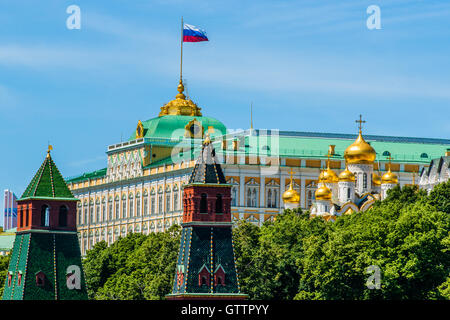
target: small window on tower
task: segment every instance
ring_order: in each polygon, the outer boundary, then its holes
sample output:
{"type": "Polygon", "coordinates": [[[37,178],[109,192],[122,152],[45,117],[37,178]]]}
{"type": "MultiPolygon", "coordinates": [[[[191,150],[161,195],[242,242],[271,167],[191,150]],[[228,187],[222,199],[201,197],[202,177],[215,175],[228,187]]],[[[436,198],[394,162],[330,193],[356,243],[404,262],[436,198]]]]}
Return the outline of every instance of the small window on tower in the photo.
{"type": "Polygon", "coordinates": [[[45,285],[45,274],[41,271],[40,271],[36,273],[36,286],[43,288],[45,285]]]}
{"type": "Polygon", "coordinates": [[[207,195],[206,193],[202,193],[201,195],[200,206],[200,213],[206,213],[208,212],[207,203],[207,195]]]}

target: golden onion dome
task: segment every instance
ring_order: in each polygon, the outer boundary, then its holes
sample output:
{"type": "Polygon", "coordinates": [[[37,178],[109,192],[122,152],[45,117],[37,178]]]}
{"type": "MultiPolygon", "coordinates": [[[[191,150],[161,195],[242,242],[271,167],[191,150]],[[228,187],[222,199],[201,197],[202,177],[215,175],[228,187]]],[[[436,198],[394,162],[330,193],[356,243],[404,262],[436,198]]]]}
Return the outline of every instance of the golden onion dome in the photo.
{"type": "Polygon", "coordinates": [[[284,202],[289,203],[293,203],[298,204],[300,201],[300,196],[298,192],[294,189],[293,188],[292,182],[291,181],[290,187],[283,193],[282,198],[284,202]]]}
{"type": "Polygon", "coordinates": [[[398,177],[395,173],[391,172],[390,167],[388,171],[382,176],[381,181],[382,179],[382,184],[398,184],[398,177]]]}
{"type": "Polygon", "coordinates": [[[372,146],[366,142],[362,136],[361,130],[358,136],[354,143],[349,146],[345,151],[344,156],[347,162],[351,164],[371,164],[375,161],[376,157],[376,153],[372,146]]]}
{"type": "Polygon", "coordinates": [[[177,88],[179,93],[176,95],[175,99],[169,102],[161,108],[159,116],[172,115],[200,116],[202,116],[200,110],[202,109],[198,107],[195,103],[188,99],[185,98],[187,97],[183,94],[184,86],[181,79],[177,88]]]}
{"type": "Polygon", "coordinates": [[[316,190],[315,195],[316,200],[331,200],[332,198],[332,194],[331,190],[324,184],[320,184],[322,185],[316,190]]]}
{"type": "Polygon", "coordinates": [[[335,183],[339,181],[339,179],[336,173],[331,169],[330,170],[329,164],[327,168],[320,173],[319,177],[319,181],[321,181],[327,183],[335,183]]]}
{"type": "Polygon", "coordinates": [[[355,181],[355,177],[354,173],[349,170],[348,171],[348,166],[346,166],[345,170],[340,173],[338,179],[339,177],[339,181],[346,182],[353,182],[355,181]]]}
{"type": "Polygon", "coordinates": [[[378,174],[374,172],[372,175],[372,181],[375,186],[377,186],[381,185],[382,179],[381,181],[381,177],[378,174]]]}

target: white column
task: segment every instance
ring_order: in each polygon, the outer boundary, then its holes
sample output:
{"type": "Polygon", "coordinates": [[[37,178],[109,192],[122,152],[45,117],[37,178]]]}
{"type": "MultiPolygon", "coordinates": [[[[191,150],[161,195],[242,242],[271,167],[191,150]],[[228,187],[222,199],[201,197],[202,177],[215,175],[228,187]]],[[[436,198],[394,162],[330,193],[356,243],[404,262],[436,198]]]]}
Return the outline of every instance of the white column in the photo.
{"type": "Polygon", "coordinates": [[[260,176],[260,196],[259,207],[261,208],[266,207],[265,200],[265,178],[264,176],[260,176]]]}
{"type": "Polygon", "coordinates": [[[239,194],[239,206],[243,207],[244,205],[245,207],[245,201],[244,197],[245,191],[245,176],[241,173],[239,177],[240,177],[239,194]]]}

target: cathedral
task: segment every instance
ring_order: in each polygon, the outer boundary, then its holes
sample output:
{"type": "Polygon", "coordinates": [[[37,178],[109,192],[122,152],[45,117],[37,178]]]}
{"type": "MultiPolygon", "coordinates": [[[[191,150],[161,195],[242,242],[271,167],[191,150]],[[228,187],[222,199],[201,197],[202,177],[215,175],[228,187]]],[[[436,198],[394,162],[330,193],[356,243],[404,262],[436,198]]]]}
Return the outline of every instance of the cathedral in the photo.
{"type": "MultiPolygon", "coordinates": [[[[397,174],[391,171],[391,162],[388,163],[388,169],[382,176],[373,169],[377,154],[375,150],[370,144],[366,142],[362,134],[362,129],[361,125],[364,121],[360,118],[359,122],[360,124],[359,133],[357,139],[345,149],[344,155],[345,163],[345,169],[338,174],[330,168],[330,154],[329,152],[326,167],[321,170],[317,180],[318,184],[315,193],[315,200],[310,208],[310,217],[320,216],[327,220],[335,221],[337,216],[345,215],[368,210],[376,200],[383,200],[387,195],[387,191],[398,185],[399,180],[397,174]]],[[[290,187],[283,195],[283,199],[285,203],[285,207],[291,209],[298,207],[300,195],[292,188],[292,182],[290,187]]],[[[389,160],[393,159],[388,155],[389,160]]]]}
{"type": "MultiPolygon", "coordinates": [[[[147,233],[164,231],[174,224],[181,225],[183,217],[183,189],[189,182],[190,174],[201,151],[204,139],[208,134],[222,168],[226,182],[230,187],[230,218],[233,223],[243,220],[259,225],[272,220],[287,207],[298,207],[304,210],[311,210],[311,214],[333,219],[338,215],[367,210],[376,199],[385,197],[387,190],[397,184],[401,186],[413,184],[423,170],[427,170],[431,159],[439,158],[450,145],[450,140],[371,135],[353,134],[254,129],[252,124],[245,130],[232,130],[219,120],[204,114],[204,110],[186,95],[184,85],[180,80],[174,99],[162,105],[154,117],[147,120],[137,120],[127,140],[107,146],[104,167],[94,171],[82,173],[65,179],[69,188],[78,201],[76,205],[77,228],[81,251],[83,255],[98,242],[104,240],[109,244],[131,232],[147,233]]],[[[359,119],[360,128],[364,121],[359,119]]]]}

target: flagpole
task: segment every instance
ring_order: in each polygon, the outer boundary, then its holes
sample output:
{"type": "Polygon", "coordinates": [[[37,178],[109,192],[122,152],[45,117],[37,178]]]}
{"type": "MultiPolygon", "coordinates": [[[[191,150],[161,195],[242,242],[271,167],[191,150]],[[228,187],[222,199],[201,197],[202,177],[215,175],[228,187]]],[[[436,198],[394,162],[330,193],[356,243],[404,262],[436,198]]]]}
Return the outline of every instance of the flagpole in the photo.
{"type": "Polygon", "coordinates": [[[181,17],[181,48],[180,65],[180,83],[182,83],[182,69],[183,53],[183,22],[183,17],[181,17]]]}

